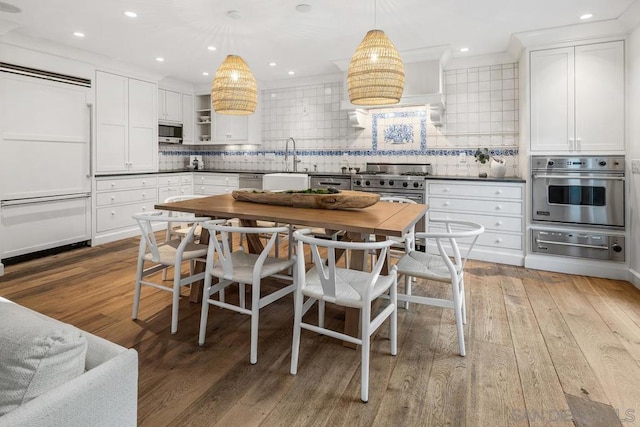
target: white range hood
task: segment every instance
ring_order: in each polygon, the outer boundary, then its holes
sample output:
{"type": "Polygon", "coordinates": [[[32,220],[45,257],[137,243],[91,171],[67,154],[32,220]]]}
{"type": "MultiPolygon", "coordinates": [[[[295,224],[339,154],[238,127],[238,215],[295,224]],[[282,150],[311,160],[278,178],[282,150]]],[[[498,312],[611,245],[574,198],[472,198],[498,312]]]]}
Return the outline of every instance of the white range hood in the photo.
{"type": "MultiPolygon", "coordinates": [[[[348,98],[347,78],[344,79],[344,93],[346,98],[341,103],[341,109],[349,111],[351,116],[356,117],[355,111],[365,112],[370,109],[417,106],[428,106],[432,122],[438,125],[445,108],[445,100],[443,94],[443,73],[441,60],[445,48],[435,48],[428,51],[416,51],[400,53],[403,59],[405,68],[405,82],[403,95],[399,103],[386,105],[353,105],[348,98]]],[[[348,70],[350,59],[335,61],[336,65],[347,74],[348,70]]]]}

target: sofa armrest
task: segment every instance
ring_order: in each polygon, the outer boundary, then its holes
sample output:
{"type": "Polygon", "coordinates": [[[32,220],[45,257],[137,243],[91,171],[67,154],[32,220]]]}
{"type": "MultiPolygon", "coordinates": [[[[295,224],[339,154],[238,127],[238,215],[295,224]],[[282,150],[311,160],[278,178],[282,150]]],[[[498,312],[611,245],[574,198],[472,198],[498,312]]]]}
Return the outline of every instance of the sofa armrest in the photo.
{"type": "Polygon", "coordinates": [[[0,427],[14,427],[23,426],[27,427],[81,426],[104,427],[121,426],[137,426],[138,355],[134,349],[126,349],[87,333],[90,337],[87,358],[87,372],[55,389],[51,390],[24,404],[0,418],[0,427]],[[111,349],[109,356],[96,350],[96,346],[111,349]],[[101,363],[100,359],[108,356],[108,360],[101,363]],[[91,364],[98,364],[93,368],[91,364]]]}

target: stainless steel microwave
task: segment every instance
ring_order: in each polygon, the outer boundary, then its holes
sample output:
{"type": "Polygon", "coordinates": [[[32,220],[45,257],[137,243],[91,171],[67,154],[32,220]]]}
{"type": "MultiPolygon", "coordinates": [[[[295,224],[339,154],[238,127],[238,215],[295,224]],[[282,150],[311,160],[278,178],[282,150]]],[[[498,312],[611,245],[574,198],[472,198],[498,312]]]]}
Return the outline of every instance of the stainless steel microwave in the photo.
{"type": "Polygon", "coordinates": [[[178,144],[182,143],[183,137],[183,129],[182,125],[160,123],[158,127],[158,141],[161,143],[169,143],[178,144]]]}

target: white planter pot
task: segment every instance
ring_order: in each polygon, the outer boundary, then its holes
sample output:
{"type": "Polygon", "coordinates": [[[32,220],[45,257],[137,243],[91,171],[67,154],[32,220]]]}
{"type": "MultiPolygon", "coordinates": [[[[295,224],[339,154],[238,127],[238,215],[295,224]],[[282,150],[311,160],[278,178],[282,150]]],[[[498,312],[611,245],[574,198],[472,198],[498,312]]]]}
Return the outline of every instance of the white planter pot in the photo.
{"type": "Polygon", "coordinates": [[[504,177],[506,173],[506,161],[503,159],[495,160],[497,159],[492,158],[490,162],[490,173],[492,177],[504,177]]]}

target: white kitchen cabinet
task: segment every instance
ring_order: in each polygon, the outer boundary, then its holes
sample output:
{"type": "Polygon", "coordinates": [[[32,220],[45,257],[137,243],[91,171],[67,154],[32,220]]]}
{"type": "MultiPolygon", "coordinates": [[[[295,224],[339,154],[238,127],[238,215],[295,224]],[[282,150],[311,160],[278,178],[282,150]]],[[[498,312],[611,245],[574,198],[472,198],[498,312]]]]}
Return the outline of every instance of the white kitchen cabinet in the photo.
{"type": "Polygon", "coordinates": [[[96,164],[98,173],[138,172],[157,171],[157,162],[158,150],[156,102],[157,89],[154,83],[139,80],[104,72],[96,71],[96,164]]]}
{"type": "Polygon", "coordinates": [[[183,196],[193,194],[192,187],[192,173],[180,174],[173,174],[158,175],[158,202],[163,203],[168,197],[183,196]]]}
{"type": "Polygon", "coordinates": [[[158,176],[149,174],[145,175],[96,177],[96,193],[95,220],[93,244],[102,244],[139,234],[139,229],[132,215],[139,212],[150,212],[154,210],[154,206],[158,201],[158,176]]]}
{"type": "Polygon", "coordinates": [[[530,52],[530,77],[531,151],[537,152],[624,152],[624,41],[609,42],[534,51],[530,52]]]}
{"type": "Polygon", "coordinates": [[[194,127],[195,123],[194,120],[194,110],[193,95],[189,94],[182,94],[182,107],[183,129],[183,144],[190,145],[194,143],[194,127]]]}
{"type": "Polygon", "coordinates": [[[216,114],[211,107],[210,94],[196,95],[196,143],[216,145],[247,144],[261,144],[261,121],[260,110],[258,107],[255,113],[250,115],[234,115],[216,114]]]}
{"type": "Polygon", "coordinates": [[[158,89],[158,117],[159,121],[165,121],[170,122],[183,123],[183,100],[182,93],[164,89],[158,89]]]}
{"type": "Polygon", "coordinates": [[[243,142],[248,142],[249,124],[249,120],[247,115],[229,115],[213,113],[213,128],[212,143],[217,144],[225,144],[243,142]]]}
{"type": "MultiPolygon", "coordinates": [[[[524,257],[524,183],[502,182],[463,181],[431,180],[427,179],[427,203],[429,207],[427,214],[427,230],[434,232],[445,230],[440,224],[430,224],[430,219],[440,219],[465,220],[482,224],[485,228],[485,232],[479,238],[470,256],[474,259],[517,265],[523,265],[524,257]]],[[[464,241],[460,245],[464,247],[464,241]]]]}
{"type": "Polygon", "coordinates": [[[203,195],[213,195],[226,194],[230,193],[235,189],[239,189],[239,177],[237,174],[217,173],[208,173],[194,173],[194,179],[193,183],[194,189],[194,194],[203,195]]]}

